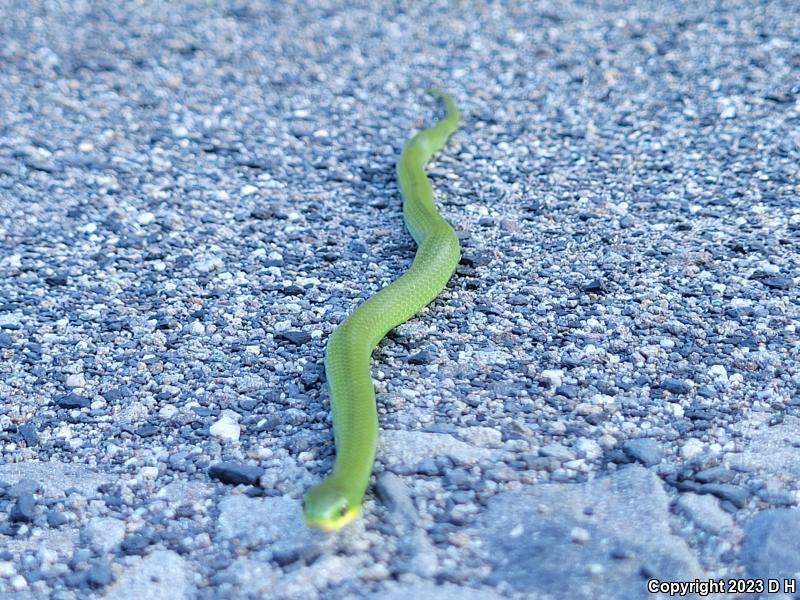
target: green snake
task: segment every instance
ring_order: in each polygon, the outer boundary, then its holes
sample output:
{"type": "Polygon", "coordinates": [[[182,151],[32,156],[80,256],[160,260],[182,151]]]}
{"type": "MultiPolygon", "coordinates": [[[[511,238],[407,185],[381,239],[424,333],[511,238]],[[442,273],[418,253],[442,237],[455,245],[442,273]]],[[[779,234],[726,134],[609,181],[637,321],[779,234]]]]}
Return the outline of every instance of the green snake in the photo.
{"type": "Polygon", "coordinates": [[[433,191],[424,169],[431,156],[443,147],[449,137],[458,128],[459,112],[451,96],[437,90],[427,90],[443,99],[447,115],[431,127],[416,134],[405,144],[397,164],[397,179],[403,198],[403,212],[406,226],[419,247],[409,269],[394,281],[369,298],[335,329],[328,342],[324,361],[332,413],[336,457],[332,473],[306,492],[303,501],[305,523],[330,531],[342,527],[359,514],[374,462],[378,432],[377,410],[369,363],[372,351],[390,330],[414,316],[441,292],[453,274],[460,259],[460,245],[454,230],[435,208],[433,191]]]}

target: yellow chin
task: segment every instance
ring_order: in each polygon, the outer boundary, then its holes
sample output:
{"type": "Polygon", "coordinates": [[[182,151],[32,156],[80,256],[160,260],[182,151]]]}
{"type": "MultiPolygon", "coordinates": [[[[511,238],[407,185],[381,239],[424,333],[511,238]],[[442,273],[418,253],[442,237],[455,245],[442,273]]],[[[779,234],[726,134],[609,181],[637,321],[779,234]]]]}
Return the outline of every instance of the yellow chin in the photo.
{"type": "Polygon", "coordinates": [[[307,515],[304,515],[304,520],[307,525],[317,528],[327,532],[332,532],[338,530],[352,521],[357,517],[360,511],[358,510],[350,510],[345,514],[334,519],[325,519],[311,518],[307,515]]]}

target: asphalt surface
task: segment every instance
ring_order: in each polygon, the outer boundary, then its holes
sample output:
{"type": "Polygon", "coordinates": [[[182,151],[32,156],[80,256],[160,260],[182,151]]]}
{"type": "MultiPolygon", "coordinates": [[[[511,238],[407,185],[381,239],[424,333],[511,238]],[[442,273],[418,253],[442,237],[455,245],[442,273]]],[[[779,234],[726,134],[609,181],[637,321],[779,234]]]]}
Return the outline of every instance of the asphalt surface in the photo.
{"type": "Polygon", "coordinates": [[[792,580],[800,574],[800,252],[800,9],[795,2],[394,2],[53,2],[9,0],[0,4],[0,598],[309,598],[620,598],[649,598],[648,583],[724,581],[724,591],[758,594],[768,578],[792,580]],[[391,333],[374,354],[373,371],[380,409],[381,443],[363,517],[333,536],[309,530],[302,524],[299,498],[332,467],[333,444],[322,362],[326,337],[356,304],[400,274],[413,257],[414,243],[403,227],[393,165],[405,140],[443,110],[423,89],[433,83],[455,95],[464,123],[429,169],[440,207],[461,236],[464,257],[446,291],[416,318],[391,333]]]}

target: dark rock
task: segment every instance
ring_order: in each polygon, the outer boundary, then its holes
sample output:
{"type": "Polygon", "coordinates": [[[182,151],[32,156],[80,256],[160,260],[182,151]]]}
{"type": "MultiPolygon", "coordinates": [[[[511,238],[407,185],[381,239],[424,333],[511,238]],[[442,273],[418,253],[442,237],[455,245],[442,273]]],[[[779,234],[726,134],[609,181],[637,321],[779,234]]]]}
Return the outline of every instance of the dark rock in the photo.
{"type": "Polygon", "coordinates": [[[68,285],[68,277],[63,275],[55,275],[53,276],[45,277],[45,281],[49,286],[54,287],[62,287],[68,285]]]}
{"type": "Polygon", "coordinates": [[[123,506],[123,502],[121,497],[117,495],[110,494],[104,496],[102,498],[107,507],[114,509],[118,509],[123,506]]]}
{"type": "Polygon", "coordinates": [[[311,335],[305,331],[297,330],[288,330],[280,333],[279,337],[295,344],[296,345],[301,345],[307,343],[311,340],[311,335]]]}
{"type": "Polygon", "coordinates": [[[766,286],[773,289],[787,290],[793,287],[794,283],[793,279],[789,277],[779,276],[773,276],[760,280],[766,286]]]}
{"type": "Polygon", "coordinates": [[[431,363],[435,357],[430,351],[426,349],[418,352],[408,357],[407,362],[410,364],[418,365],[431,363]]]}
{"type": "Polygon", "coordinates": [[[120,399],[130,397],[132,394],[131,390],[126,386],[122,386],[111,389],[104,393],[103,394],[103,398],[108,402],[113,402],[120,399]]]}
{"type": "Polygon", "coordinates": [[[573,399],[577,397],[579,393],[579,390],[577,386],[569,384],[563,384],[558,386],[555,390],[556,395],[561,395],[569,399],[573,399]]]}
{"type": "Polygon", "coordinates": [[[280,548],[274,551],[272,555],[272,560],[281,567],[284,567],[293,563],[300,559],[300,549],[293,547],[287,548],[280,548]]]}
{"type": "Polygon", "coordinates": [[[484,266],[489,264],[491,262],[491,258],[488,254],[482,253],[467,253],[462,256],[460,262],[464,265],[474,267],[484,266]]]}
{"type": "Polygon", "coordinates": [[[57,510],[49,510],[46,515],[47,522],[50,527],[56,528],[61,526],[67,523],[68,519],[64,513],[57,510]]]}
{"type": "Polygon", "coordinates": [[[0,349],[11,349],[14,344],[14,339],[8,334],[4,332],[0,332],[0,349]]]}
{"type": "Polygon", "coordinates": [[[675,395],[683,395],[691,392],[692,388],[691,384],[685,380],[680,380],[670,377],[666,377],[661,384],[661,388],[675,395]]]}
{"type": "Polygon", "coordinates": [[[88,572],[87,579],[90,585],[97,588],[107,586],[112,580],[112,574],[111,565],[107,560],[101,559],[94,563],[88,572]]]}
{"type": "Polygon", "coordinates": [[[41,160],[32,158],[26,158],[24,162],[26,166],[33,170],[39,171],[50,174],[60,170],[57,164],[53,162],[45,160],[41,160]]]}
{"type": "Polygon", "coordinates": [[[728,501],[740,509],[744,507],[752,496],[751,492],[747,489],[743,487],[731,484],[723,483],[708,483],[700,486],[697,490],[700,493],[704,493],[711,494],[723,500],[728,501]]]}
{"type": "Polygon", "coordinates": [[[211,478],[216,479],[224,483],[231,484],[241,484],[258,485],[259,479],[265,472],[264,468],[232,462],[221,462],[210,466],[208,471],[211,478]]]}
{"type": "Polygon", "coordinates": [[[32,421],[29,421],[19,427],[18,432],[29,448],[36,446],[39,442],[39,439],[36,426],[32,421]]]}
{"type": "Polygon", "coordinates": [[[238,403],[240,410],[246,413],[254,410],[258,405],[259,401],[253,398],[241,398],[238,403]]]}
{"type": "Polygon", "coordinates": [[[590,281],[583,286],[583,291],[591,293],[601,293],[605,291],[605,285],[601,280],[596,278],[590,281]]]}
{"type": "Polygon", "coordinates": [[[702,470],[695,474],[692,478],[701,483],[726,483],[732,480],[735,474],[732,470],[720,466],[702,470]]]}
{"type": "Polygon", "coordinates": [[[125,555],[135,555],[140,556],[144,555],[146,548],[150,545],[151,541],[149,537],[143,534],[133,534],[122,541],[120,548],[125,555]]]}
{"type": "Polygon", "coordinates": [[[67,409],[87,408],[91,404],[90,400],[74,393],[70,393],[58,399],[57,403],[59,407],[67,409]]]}
{"type": "Polygon", "coordinates": [[[158,432],[158,428],[151,424],[146,424],[136,430],[136,434],[140,437],[150,437],[156,435],[158,432]]]}
{"type": "Polygon", "coordinates": [[[439,467],[434,460],[429,458],[430,459],[425,459],[418,464],[416,468],[416,472],[423,475],[434,476],[438,475],[439,471],[439,467]]]}
{"type": "Polygon", "coordinates": [[[308,388],[316,384],[320,379],[323,373],[324,369],[323,365],[314,363],[307,363],[303,366],[303,370],[301,374],[300,379],[304,386],[308,388]]]}
{"type": "Polygon", "coordinates": [[[19,495],[9,514],[9,519],[11,522],[24,523],[29,523],[33,521],[35,514],[36,501],[33,495],[27,491],[19,495]]]}

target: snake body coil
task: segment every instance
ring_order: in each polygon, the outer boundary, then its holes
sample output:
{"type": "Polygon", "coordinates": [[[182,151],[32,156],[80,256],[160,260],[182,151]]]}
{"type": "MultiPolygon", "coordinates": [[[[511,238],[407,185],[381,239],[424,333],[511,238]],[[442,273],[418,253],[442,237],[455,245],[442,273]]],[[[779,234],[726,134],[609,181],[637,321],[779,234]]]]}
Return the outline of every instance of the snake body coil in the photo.
{"type": "Polygon", "coordinates": [[[397,179],[404,199],[403,212],[406,225],[418,246],[412,265],[404,274],[361,304],[330,336],[326,350],[325,365],[333,418],[336,457],[333,472],[304,495],[304,518],[308,524],[327,530],[337,529],[350,521],[359,513],[374,461],[378,431],[377,409],[369,362],[373,349],[392,328],[406,321],[428,304],[441,292],[452,275],[460,258],[460,245],[454,230],[435,208],[433,190],[423,168],[431,157],[458,127],[459,112],[451,96],[442,92],[429,90],[443,99],[446,107],[446,117],[433,126],[418,133],[405,144],[397,164],[397,179]]]}

